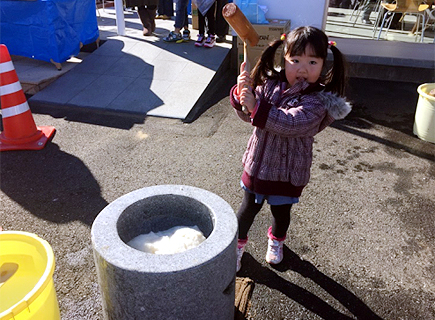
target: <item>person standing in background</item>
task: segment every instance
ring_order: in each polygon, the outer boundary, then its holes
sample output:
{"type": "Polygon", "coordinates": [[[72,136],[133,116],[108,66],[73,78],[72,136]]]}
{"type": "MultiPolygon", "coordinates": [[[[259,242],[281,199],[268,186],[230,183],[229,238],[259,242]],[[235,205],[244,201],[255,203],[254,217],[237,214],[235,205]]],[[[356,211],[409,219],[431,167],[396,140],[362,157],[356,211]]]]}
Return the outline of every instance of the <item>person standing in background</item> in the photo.
{"type": "Polygon", "coordinates": [[[372,23],[370,19],[370,16],[375,7],[376,3],[376,0],[370,0],[364,2],[362,8],[362,23],[365,24],[371,25],[372,23]]]}
{"type": "MultiPolygon", "coordinates": [[[[216,20],[215,16],[216,4],[215,0],[207,11],[204,16],[198,8],[198,38],[196,42],[195,41],[195,46],[200,47],[205,46],[203,47],[211,48],[214,46],[216,39],[216,20]],[[207,35],[208,33],[207,39],[205,36],[206,18],[207,20],[207,35]]],[[[201,0],[196,0],[197,4],[201,0]]]]}
{"type": "Polygon", "coordinates": [[[156,18],[157,19],[170,20],[172,16],[174,16],[173,4],[173,0],[159,0],[158,9],[158,14],[156,18]]]}
{"type": "Polygon", "coordinates": [[[155,20],[158,2],[160,0],[125,0],[126,7],[131,8],[137,7],[138,14],[140,19],[143,26],[143,36],[150,36],[154,32],[156,27],[155,20]]]}
{"type": "Polygon", "coordinates": [[[220,43],[225,41],[226,39],[226,35],[228,34],[229,30],[229,26],[222,14],[223,7],[228,3],[228,0],[216,0],[216,42],[220,43]]]}
{"type": "Polygon", "coordinates": [[[171,31],[167,36],[163,38],[163,41],[168,42],[177,42],[177,43],[190,40],[190,32],[188,28],[188,16],[187,12],[188,0],[176,0],[176,7],[175,18],[174,31],[171,31]],[[184,27],[183,33],[181,35],[181,29],[184,27]]]}

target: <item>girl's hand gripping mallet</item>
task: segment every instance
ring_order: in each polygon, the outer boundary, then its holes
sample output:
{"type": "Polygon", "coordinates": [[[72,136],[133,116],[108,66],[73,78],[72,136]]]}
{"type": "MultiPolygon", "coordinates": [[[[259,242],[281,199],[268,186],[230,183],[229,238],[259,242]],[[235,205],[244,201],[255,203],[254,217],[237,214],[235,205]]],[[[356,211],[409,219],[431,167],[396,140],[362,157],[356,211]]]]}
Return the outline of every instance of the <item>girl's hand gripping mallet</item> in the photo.
{"type": "MultiPolygon", "coordinates": [[[[229,24],[241,39],[244,43],[244,54],[245,70],[249,72],[250,70],[248,55],[247,45],[248,41],[250,46],[255,46],[259,40],[259,36],[255,29],[243,13],[237,6],[235,3],[227,3],[223,8],[222,12],[223,16],[229,24]]],[[[247,114],[246,106],[241,109],[247,114]]]]}

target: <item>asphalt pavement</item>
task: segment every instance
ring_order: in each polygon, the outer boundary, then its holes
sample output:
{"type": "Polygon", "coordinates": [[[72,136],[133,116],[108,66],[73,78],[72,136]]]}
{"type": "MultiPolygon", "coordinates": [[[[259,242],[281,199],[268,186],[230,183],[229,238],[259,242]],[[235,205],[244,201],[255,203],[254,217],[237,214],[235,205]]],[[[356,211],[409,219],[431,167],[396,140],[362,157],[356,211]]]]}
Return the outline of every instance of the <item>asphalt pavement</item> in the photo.
{"type": "MultiPolygon", "coordinates": [[[[347,97],[354,102],[354,109],[347,119],[336,122],[315,137],[314,154],[311,179],[298,204],[293,207],[291,225],[286,242],[284,262],[273,268],[264,261],[270,213],[266,205],[259,214],[249,234],[249,240],[239,276],[251,278],[255,283],[248,319],[262,320],[301,319],[435,319],[435,144],[424,141],[413,135],[412,129],[418,94],[414,83],[351,79],[347,97]]],[[[123,115],[108,115],[73,110],[58,113],[54,110],[32,110],[36,125],[52,125],[58,130],[53,140],[41,151],[14,151],[1,153],[0,225],[6,230],[20,230],[34,233],[51,243],[56,259],[54,282],[63,320],[102,319],[99,288],[93,259],[90,232],[93,220],[104,207],[122,195],[143,187],[165,184],[182,184],[206,189],[222,197],[236,212],[242,198],[239,180],[242,172],[241,161],[252,127],[238,119],[231,108],[227,94],[236,77],[230,75],[227,82],[210,99],[210,107],[194,121],[187,124],[175,119],[149,117],[138,119],[123,115]]]]}

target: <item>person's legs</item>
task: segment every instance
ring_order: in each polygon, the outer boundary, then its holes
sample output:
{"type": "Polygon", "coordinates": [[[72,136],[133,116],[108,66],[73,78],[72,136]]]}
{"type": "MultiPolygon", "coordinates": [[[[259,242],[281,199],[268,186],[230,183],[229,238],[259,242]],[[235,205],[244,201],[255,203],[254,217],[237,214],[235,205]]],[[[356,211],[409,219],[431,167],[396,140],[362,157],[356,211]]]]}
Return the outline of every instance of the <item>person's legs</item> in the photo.
{"type": "Polygon", "coordinates": [[[288,205],[272,205],[271,207],[272,217],[272,228],[271,230],[273,235],[277,238],[285,238],[290,224],[290,213],[292,205],[290,204],[286,204],[288,205]]]}
{"type": "Polygon", "coordinates": [[[228,3],[228,0],[216,0],[216,28],[217,42],[224,42],[229,31],[229,26],[222,14],[222,10],[224,6],[228,3]]]}
{"type": "Polygon", "coordinates": [[[187,1],[186,6],[184,12],[184,28],[182,37],[184,41],[186,41],[190,40],[190,32],[188,28],[188,11],[187,6],[188,2],[187,1]]]}
{"type": "Polygon", "coordinates": [[[372,24],[372,22],[370,20],[370,15],[374,8],[375,4],[376,3],[372,0],[366,0],[368,1],[364,1],[362,9],[362,22],[366,24],[372,24]]]}
{"type": "Polygon", "coordinates": [[[201,47],[204,45],[205,39],[205,18],[198,9],[198,38],[196,42],[195,41],[195,46],[200,47],[201,47]]]}
{"type": "Polygon", "coordinates": [[[188,0],[177,0],[176,3],[176,12],[174,28],[175,26],[175,32],[180,32],[180,30],[188,24],[187,15],[187,10],[188,0]]]}
{"type": "Polygon", "coordinates": [[[156,27],[155,22],[155,18],[157,7],[157,6],[153,5],[155,6],[139,6],[138,9],[138,14],[142,23],[143,27],[143,35],[146,36],[152,35],[152,34],[155,30],[156,27]]]}
{"type": "Polygon", "coordinates": [[[247,239],[247,235],[250,228],[256,216],[262,207],[263,203],[255,203],[255,194],[245,191],[243,200],[241,205],[237,213],[237,217],[239,229],[239,239],[247,239]]]}
{"type": "Polygon", "coordinates": [[[214,2],[208,11],[206,15],[207,19],[207,23],[208,29],[207,31],[208,35],[206,40],[204,44],[204,47],[211,48],[215,45],[216,40],[215,31],[216,33],[215,13],[215,2],[214,2]]]}
{"type": "Polygon", "coordinates": [[[184,26],[186,30],[186,25],[188,25],[188,21],[186,17],[187,15],[187,8],[188,0],[177,0],[176,3],[176,9],[175,18],[174,31],[171,31],[168,36],[163,38],[163,41],[170,42],[181,42],[185,38],[184,33],[182,37],[181,32],[181,30],[184,26]]]}
{"type": "Polygon", "coordinates": [[[188,29],[188,21],[189,23],[188,16],[188,10],[187,5],[188,7],[188,2],[187,0],[184,12],[184,29],[188,29]]]}
{"type": "Polygon", "coordinates": [[[204,17],[198,9],[198,33],[202,35],[205,35],[205,15],[204,17]]]}
{"type": "Polygon", "coordinates": [[[160,18],[165,19],[167,19],[174,15],[173,4],[173,0],[159,0],[158,11],[160,18]]]}
{"type": "Polygon", "coordinates": [[[144,36],[149,35],[151,35],[152,31],[152,26],[148,12],[145,6],[139,6],[138,9],[138,14],[140,19],[143,26],[143,34],[144,36]]]}
{"type": "Polygon", "coordinates": [[[239,229],[238,235],[237,256],[237,266],[236,271],[238,272],[241,267],[241,261],[248,238],[248,232],[256,216],[262,207],[263,203],[255,203],[255,194],[250,193],[245,190],[244,197],[241,205],[237,213],[237,217],[239,229]]]}
{"type": "Polygon", "coordinates": [[[152,6],[147,6],[147,12],[149,17],[151,32],[154,32],[156,28],[155,17],[156,17],[157,7],[156,5],[150,5],[152,6]]]}
{"type": "Polygon", "coordinates": [[[214,2],[206,14],[207,19],[207,23],[208,31],[207,30],[208,35],[215,35],[216,33],[216,19],[215,17],[216,3],[214,2]]]}

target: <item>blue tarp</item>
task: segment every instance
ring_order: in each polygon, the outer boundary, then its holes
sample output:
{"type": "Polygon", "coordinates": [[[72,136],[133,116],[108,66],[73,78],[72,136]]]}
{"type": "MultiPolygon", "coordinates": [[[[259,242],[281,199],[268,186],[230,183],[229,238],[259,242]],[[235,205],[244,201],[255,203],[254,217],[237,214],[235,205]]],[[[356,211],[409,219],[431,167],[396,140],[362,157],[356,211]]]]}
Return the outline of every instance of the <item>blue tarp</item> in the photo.
{"type": "Polygon", "coordinates": [[[54,62],[62,63],[80,52],[80,43],[85,45],[96,41],[99,36],[95,0],[0,0],[0,42],[7,46],[10,54],[24,56],[49,62],[52,58],[54,62]]]}

